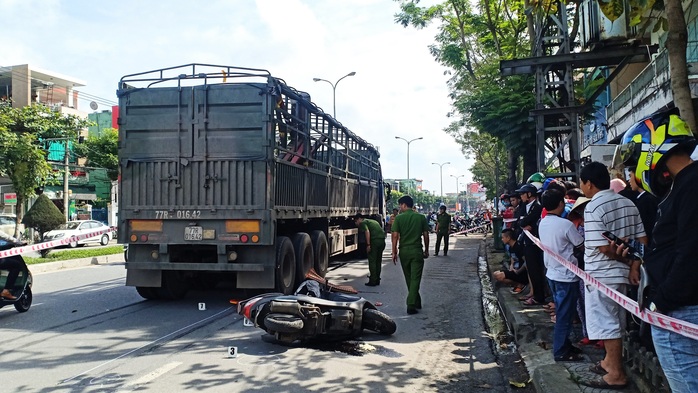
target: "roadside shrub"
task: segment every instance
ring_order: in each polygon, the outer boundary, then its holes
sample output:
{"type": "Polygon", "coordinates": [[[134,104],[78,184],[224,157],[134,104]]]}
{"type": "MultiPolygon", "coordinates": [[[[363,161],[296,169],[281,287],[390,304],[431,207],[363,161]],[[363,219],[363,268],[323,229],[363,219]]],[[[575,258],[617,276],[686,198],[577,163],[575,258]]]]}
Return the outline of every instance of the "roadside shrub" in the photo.
{"type": "Polygon", "coordinates": [[[43,194],[41,194],[33,205],[25,215],[22,221],[23,225],[33,228],[39,232],[42,239],[43,239],[44,233],[57,228],[66,222],[63,214],[47,196],[43,194]]]}

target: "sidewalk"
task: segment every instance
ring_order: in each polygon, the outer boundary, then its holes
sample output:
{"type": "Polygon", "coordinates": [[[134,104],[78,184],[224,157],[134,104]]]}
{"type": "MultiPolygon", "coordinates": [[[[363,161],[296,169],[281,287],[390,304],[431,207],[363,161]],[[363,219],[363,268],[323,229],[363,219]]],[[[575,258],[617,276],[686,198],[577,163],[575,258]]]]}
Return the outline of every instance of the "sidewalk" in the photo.
{"type": "Polygon", "coordinates": [[[125,263],[123,253],[115,254],[68,260],[27,265],[32,274],[51,272],[58,270],[96,265],[104,264],[125,263]]]}
{"type": "MultiPolygon", "coordinates": [[[[612,392],[617,390],[596,389],[577,384],[577,380],[594,378],[598,376],[588,370],[590,366],[604,357],[605,352],[592,346],[581,347],[587,360],[583,362],[555,362],[552,355],[552,341],[554,324],[550,320],[550,316],[540,307],[523,307],[522,302],[518,300],[518,295],[511,294],[510,287],[502,286],[494,289],[505,318],[514,336],[521,355],[531,376],[536,392],[575,393],[592,393],[612,392]]],[[[490,273],[503,268],[504,252],[493,250],[491,234],[486,238],[487,260],[490,273]]],[[[654,391],[637,375],[626,368],[630,382],[627,388],[620,391],[636,393],[648,393],[654,391]]],[[[580,325],[574,325],[573,342],[578,342],[582,337],[580,325]]]]}

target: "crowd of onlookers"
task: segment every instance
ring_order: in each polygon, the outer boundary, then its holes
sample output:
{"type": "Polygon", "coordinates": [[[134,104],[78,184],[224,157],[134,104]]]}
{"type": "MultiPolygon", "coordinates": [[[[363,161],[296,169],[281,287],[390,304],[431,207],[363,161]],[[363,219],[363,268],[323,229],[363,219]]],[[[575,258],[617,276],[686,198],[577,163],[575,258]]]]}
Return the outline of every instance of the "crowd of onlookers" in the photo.
{"type": "MultiPolygon", "coordinates": [[[[694,227],[698,220],[698,205],[693,200],[694,190],[698,190],[698,165],[690,159],[697,142],[685,124],[673,111],[658,113],[634,125],[624,136],[611,166],[594,161],[581,168],[579,184],[546,177],[543,173],[534,174],[520,188],[502,196],[499,211],[505,222],[501,237],[507,250],[507,258],[503,269],[492,274],[497,281],[508,284],[525,307],[539,307],[549,313],[555,325],[553,337],[553,355],[555,360],[569,362],[585,360],[579,346],[592,345],[605,349],[605,359],[590,366],[590,371],[599,374],[598,378],[578,381],[584,385],[599,388],[622,389],[628,384],[622,361],[622,336],[627,333],[629,319],[623,308],[593,286],[588,285],[556,260],[550,252],[543,252],[523,230],[540,239],[543,245],[579,267],[608,287],[632,297],[637,295],[642,263],[650,285],[644,291],[643,307],[692,323],[698,323],[698,290],[695,284],[698,279],[698,232],[694,227]],[[583,338],[574,344],[569,340],[573,322],[581,323],[583,338]],[[630,245],[638,252],[628,253],[630,245]],[[638,257],[644,250],[644,261],[638,257]]],[[[640,330],[640,339],[657,354],[672,391],[677,392],[698,392],[698,341],[655,326],[640,330]]]]}

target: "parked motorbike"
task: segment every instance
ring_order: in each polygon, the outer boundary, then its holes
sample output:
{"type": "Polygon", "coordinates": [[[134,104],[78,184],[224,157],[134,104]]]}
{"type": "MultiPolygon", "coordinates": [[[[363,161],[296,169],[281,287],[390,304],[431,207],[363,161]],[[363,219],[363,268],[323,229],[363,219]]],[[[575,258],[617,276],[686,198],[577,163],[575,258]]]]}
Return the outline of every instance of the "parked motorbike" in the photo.
{"type": "MultiPolygon", "coordinates": [[[[22,267],[15,283],[14,288],[8,288],[16,298],[15,300],[0,298],[0,308],[9,305],[14,305],[15,309],[20,313],[28,311],[32,303],[33,298],[32,289],[33,278],[25,263],[21,255],[6,257],[21,261],[22,267]]],[[[0,270],[0,292],[5,288],[8,272],[8,270],[0,270]]],[[[4,251],[16,247],[17,244],[1,241],[0,242],[0,251],[4,251]]]]}
{"type": "Polygon", "coordinates": [[[273,335],[279,342],[290,343],[297,341],[320,340],[326,341],[344,340],[359,336],[365,328],[383,335],[392,335],[396,330],[396,325],[390,316],[377,310],[369,301],[359,296],[334,292],[316,281],[309,280],[302,283],[295,295],[284,295],[280,293],[268,293],[239,302],[237,306],[238,313],[246,318],[245,322],[260,328],[273,335]]]}

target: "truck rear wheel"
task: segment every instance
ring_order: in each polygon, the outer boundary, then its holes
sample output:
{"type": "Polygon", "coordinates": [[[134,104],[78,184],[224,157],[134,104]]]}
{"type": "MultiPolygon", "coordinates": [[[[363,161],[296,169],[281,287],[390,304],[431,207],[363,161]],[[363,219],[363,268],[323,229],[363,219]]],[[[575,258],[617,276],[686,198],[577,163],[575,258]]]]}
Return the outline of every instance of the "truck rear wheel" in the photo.
{"type": "Polygon", "coordinates": [[[314,268],[317,274],[322,277],[326,277],[325,276],[328,270],[329,264],[329,255],[327,238],[323,231],[316,230],[316,231],[311,232],[310,236],[314,252],[314,268]]]}
{"type": "Polygon", "coordinates": [[[300,284],[304,280],[307,273],[313,268],[314,262],[314,258],[313,245],[310,237],[307,233],[299,232],[294,235],[293,244],[295,252],[296,266],[296,283],[300,284]]]}
{"type": "Polygon", "coordinates": [[[289,295],[293,293],[295,288],[294,284],[296,269],[296,265],[293,245],[290,239],[284,235],[276,238],[276,270],[275,274],[276,290],[286,295],[289,295]]]}
{"type": "Polygon", "coordinates": [[[157,292],[160,298],[168,300],[174,300],[183,298],[188,291],[189,285],[177,271],[162,271],[162,284],[161,288],[157,288],[157,292]]]}
{"type": "Polygon", "coordinates": [[[159,299],[158,291],[157,293],[158,288],[152,287],[136,287],[136,289],[139,295],[145,299],[150,300],[155,300],[159,299]]]}

